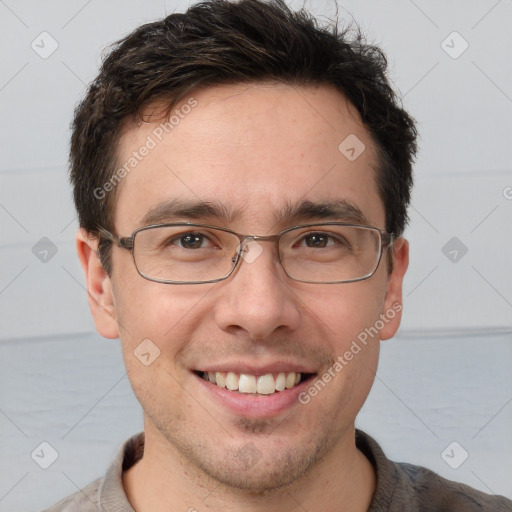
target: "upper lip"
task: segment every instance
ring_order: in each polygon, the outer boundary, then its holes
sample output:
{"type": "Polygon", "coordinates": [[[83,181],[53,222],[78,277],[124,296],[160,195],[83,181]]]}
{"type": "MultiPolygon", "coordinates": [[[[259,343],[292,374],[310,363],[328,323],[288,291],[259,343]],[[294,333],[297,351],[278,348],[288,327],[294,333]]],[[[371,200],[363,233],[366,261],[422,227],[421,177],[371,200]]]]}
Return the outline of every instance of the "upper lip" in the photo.
{"type": "Polygon", "coordinates": [[[231,362],[209,363],[204,365],[200,365],[193,369],[196,371],[211,372],[231,372],[239,374],[261,375],[293,372],[298,373],[316,373],[316,370],[306,363],[296,363],[288,361],[275,361],[264,364],[247,362],[235,361],[237,362],[231,362]]]}

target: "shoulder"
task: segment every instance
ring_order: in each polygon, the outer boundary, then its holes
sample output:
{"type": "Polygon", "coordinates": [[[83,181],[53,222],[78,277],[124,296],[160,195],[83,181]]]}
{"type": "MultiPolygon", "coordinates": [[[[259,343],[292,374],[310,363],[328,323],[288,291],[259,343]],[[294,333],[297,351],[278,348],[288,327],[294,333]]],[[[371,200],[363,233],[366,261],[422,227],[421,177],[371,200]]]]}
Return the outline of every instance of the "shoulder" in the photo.
{"type": "Polygon", "coordinates": [[[512,501],[502,496],[490,495],[463,484],[445,479],[427,468],[406,463],[397,463],[388,459],[379,445],[374,439],[364,432],[356,430],[356,444],[359,450],[367,457],[374,467],[377,477],[377,485],[370,508],[368,512],[400,512],[404,510],[411,512],[417,511],[429,512],[512,512],[512,501]]]}
{"type": "Polygon", "coordinates": [[[142,432],[133,436],[124,442],[117,451],[104,477],[97,479],[82,489],[57,503],[43,512],[97,512],[102,511],[133,512],[123,488],[122,476],[125,471],[142,458],[144,449],[144,433],[142,432]]]}
{"type": "Polygon", "coordinates": [[[100,510],[99,503],[99,490],[103,480],[103,478],[99,478],[82,489],[55,504],[49,508],[44,510],[43,512],[97,512],[100,510]]]}
{"type": "Polygon", "coordinates": [[[417,502],[421,510],[428,512],[433,511],[468,512],[484,511],[489,512],[512,512],[512,502],[503,496],[491,495],[477,490],[464,484],[448,480],[426,468],[404,463],[394,463],[398,473],[398,480],[401,485],[397,486],[396,492],[404,494],[403,499],[411,498],[417,502]]]}

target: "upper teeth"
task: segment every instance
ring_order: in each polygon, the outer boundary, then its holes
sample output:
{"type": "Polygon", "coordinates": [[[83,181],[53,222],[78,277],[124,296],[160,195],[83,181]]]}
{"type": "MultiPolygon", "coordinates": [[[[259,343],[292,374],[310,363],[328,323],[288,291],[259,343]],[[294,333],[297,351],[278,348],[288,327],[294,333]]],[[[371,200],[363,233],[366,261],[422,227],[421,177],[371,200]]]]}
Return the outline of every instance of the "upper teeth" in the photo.
{"type": "Polygon", "coordinates": [[[256,393],[266,395],[272,394],[277,391],[281,391],[292,388],[300,382],[302,374],[294,372],[284,373],[285,372],[278,373],[275,377],[271,373],[259,376],[248,374],[239,374],[232,372],[203,372],[203,378],[220,387],[233,391],[238,391],[241,393],[256,393]]]}

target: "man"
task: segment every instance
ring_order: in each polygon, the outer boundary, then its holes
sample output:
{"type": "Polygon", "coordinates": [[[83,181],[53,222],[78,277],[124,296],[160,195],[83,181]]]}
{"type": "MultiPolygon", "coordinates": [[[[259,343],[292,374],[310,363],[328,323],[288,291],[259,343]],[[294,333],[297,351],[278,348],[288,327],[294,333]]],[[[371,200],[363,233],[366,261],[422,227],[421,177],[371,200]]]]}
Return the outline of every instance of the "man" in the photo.
{"type": "Polygon", "coordinates": [[[309,14],[291,12],[282,1],[244,0],[238,3],[211,0],[137,29],[114,48],[75,114],[71,148],[71,175],[81,228],[77,236],[77,249],[85,274],[95,326],[102,337],[120,338],[129,380],[144,411],[144,432],[127,441],[104,477],[48,510],[54,511],[157,512],[173,510],[230,510],[435,511],[512,510],[512,502],[443,479],[426,469],[389,461],[374,440],[354,428],[354,421],[372,386],[378,361],[379,341],[391,338],[400,325],[403,280],[408,264],[408,242],[401,236],[407,222],[416,134],[414,122],[399,106],[385,75],[386,61],[379,49],[366,45],[361,37],[317,27],[309,14]]]}

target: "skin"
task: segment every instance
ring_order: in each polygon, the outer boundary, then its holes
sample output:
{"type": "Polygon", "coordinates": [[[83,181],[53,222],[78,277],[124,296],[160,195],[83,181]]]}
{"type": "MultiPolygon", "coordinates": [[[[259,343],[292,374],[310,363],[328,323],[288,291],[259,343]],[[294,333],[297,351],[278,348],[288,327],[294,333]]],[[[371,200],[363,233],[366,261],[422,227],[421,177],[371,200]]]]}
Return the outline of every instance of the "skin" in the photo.
{"type": "MultiPolygon", "coordinates": [[[[354,421],[372,386],[378,362],[379,340],[376,336],[306,406],[296,402],[281,413],[264,417],[239,416],[211,395],[192,370],[239,361],[261,364],[277,361],[300,364],[321,374],[346,352],[357,335],[402,300],[402,281],[408,265],[408,242],[400,237],[393,246],[394,266],[392,274],[386,273],[388,255],[385,251],[376,273],[368,280],[345,284],[309,284],[291,281],[280,266],[271,243],[262,242],[263,253],[251,263],[244,262],[228,280],[213,284],[176,286],[151,282],[138,275],[129,251],[113,247],[113,274],[109,277],[102,268],[95,251],[97,241],[82,230],[77,235],[77,250],[86,276],[92,312],[98,333],[108,338],[120,338],[129,380],[144,411],[145,457],[122,475],[127,496],[137,512],[180,510],[286,510],[300,506],[309,511],[367,511],[375,486],[374,468],[354,444],[354,421]],[[134,356],[135,348],[148,337],[161,350],[160,356],[147,367],[134,356]],[[258,453],[257,460],[249,464],[240,453],[258,453]]],[[[283,218],[277,225],[273,215],[288,203],[345,199],[358,206],[373,226],[385,228],[385,211],[375,183],[376,160],[373,142],[354,108],[335,88],[261,84],[208,87],[193,94],[198,104],[138,165],[118,186],[114,228],[119,236],[130,236],[149,209],[166,199],[214,200],[239,211],[233,219],[200,218],[191,221],[226,226],[240,233],[269,235],[301,222],[283,218]],[[364,142],[366,150],[352,163],[339,152],[338,145],[351,133],[364,142]]],[[[142,145],[158,124],[127,125],[119,147],[120,165],[142,145]]],[[[392,337],[400,325],[399,311],[379,332],[380,341],[392,337]]]]}

